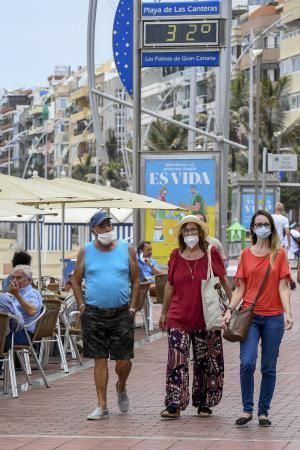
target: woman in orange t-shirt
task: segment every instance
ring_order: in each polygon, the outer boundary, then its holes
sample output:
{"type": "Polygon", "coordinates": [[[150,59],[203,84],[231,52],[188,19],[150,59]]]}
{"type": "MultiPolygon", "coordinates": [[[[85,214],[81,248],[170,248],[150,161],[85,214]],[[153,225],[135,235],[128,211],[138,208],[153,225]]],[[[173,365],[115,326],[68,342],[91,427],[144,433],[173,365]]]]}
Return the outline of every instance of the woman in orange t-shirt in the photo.
{"type": "Polygon", "coordinates": [[[254,386],[254,375],[259,341],[261,340],[261,369],[262,377],[258,407],[258,420],[260,426],[270,426],[271,422],[268,418],[268,414],[275,387],[276,377],[276,366],[280,345],[284,332],[284,328],[291,329],[293,324],[291,316],[289,283],[290,277],[289,266],[285,252],[280,246],[277,234],[272,216],[266,211],[258,210],[251,219],[250,230],[252,241],[252,247],[246,249],[242,252],[236,276],[237,286],[233,294],[229,307],[224,316],[224,327],[228,323],[234,310],[243,298],[243,308],[247,308],[254,301],[269,265],[272,267],[254,310],[254,316],[247,335],[244,341],[240,343],[240,375],[243,409],[243,414],[234,422],[239,426],[244,426],[252,419],[254,386]]]}

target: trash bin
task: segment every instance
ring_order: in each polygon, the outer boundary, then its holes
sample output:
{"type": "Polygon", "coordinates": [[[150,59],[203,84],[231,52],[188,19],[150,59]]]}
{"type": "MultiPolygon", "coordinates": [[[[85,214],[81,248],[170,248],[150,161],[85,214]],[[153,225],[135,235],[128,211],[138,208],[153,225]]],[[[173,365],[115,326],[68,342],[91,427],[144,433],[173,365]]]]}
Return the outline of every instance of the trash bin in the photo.
{"type": "Polygon", "coordinates": [[[74,271],[75,265],[77,261],[75,257],[74,259],[64,259],[64,282],[66,283],[68,280],[68,275],[74,271]]]}

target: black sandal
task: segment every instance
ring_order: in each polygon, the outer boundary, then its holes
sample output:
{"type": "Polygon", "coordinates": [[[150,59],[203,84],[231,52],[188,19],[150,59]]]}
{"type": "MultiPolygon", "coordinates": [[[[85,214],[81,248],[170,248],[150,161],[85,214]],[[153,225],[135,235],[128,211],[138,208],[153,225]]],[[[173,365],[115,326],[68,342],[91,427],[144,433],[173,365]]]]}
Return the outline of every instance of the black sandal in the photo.
{"type": "Polygon", "coordinates": [[[252,420],[253,416],[251,415],[247,417],[244,416],[239,418],[235,421],[235,425],[240,426],[245,426],[248,422],[252,420]]]}
{"type": "Polygon", "coordinates": [[[259,417],[258,420],[260,426],[263,427],[267,427],[271,426],[271,421],[267,418],[269,417],[259,417]]]}
{"type": "Polygon", "coordinates": [[[210,417],[213,413],[213,412],[210,408],[205,406],[203,407],[199,406],[198,409],[198,415],[201,417],[210,417]]]}
{"type": "Polygon", "coordinates": [[[176,419],[180,417],[180,410],[175,408],[171,406],[168,407],[160,413],[160,416],[165,419],[176,419]]]}

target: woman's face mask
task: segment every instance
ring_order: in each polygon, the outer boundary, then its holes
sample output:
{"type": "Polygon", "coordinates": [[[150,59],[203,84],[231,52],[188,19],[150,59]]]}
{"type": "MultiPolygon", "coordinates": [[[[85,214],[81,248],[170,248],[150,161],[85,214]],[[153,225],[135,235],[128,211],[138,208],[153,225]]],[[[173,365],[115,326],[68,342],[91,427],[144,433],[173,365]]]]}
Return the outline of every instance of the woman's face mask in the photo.
{"type": "Polygon", "coordinates": [[[114,230],[111,230],[111,231],[99,234],[98,232],[97,235],[97,240],[103,245],[108,245],[110,244],[116,239],[114,230]]]}
{"type": "Polygon", "coordinates": [[[195,246],[199,241],[199,236],[194,236],[188,235],[190,236],[185,236],[184,239],[185,244],[190,248],[196,247],[195,246]]]}
{"type": "Polygon", "coordinates": [[[262,227],[255,230],[255,235],[256,233],[257,238],[263,239],[267,239],[271,234],[272,232],[270,228],[264,227],[262,227]]]}

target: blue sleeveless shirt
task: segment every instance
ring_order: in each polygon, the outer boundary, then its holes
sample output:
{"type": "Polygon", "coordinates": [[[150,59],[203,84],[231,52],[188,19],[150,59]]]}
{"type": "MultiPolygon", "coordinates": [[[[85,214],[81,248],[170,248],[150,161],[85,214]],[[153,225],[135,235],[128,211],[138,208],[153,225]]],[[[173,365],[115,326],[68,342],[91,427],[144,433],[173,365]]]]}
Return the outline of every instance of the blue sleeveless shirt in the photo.
{"type": "Polygon", "coordinates": [[[87,304],[103,308],[116,308],[129,303],[130,298],[129,279],[129,260],[128,243],[119,239],[115,248],[108,252],[103,252],[95,247],[94,241],[85,245],[84,264],[85,292],[85,300],[87,304]]]}

